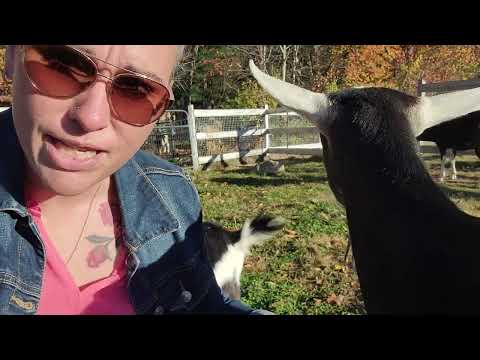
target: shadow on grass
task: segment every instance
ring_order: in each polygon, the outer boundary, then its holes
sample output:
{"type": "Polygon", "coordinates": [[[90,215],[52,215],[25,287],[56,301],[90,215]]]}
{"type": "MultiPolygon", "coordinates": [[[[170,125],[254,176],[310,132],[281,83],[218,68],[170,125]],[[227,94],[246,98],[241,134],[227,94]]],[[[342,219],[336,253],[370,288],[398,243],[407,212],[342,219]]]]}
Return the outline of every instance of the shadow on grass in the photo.
{"type": "Polygon", "coordinates": [[[458,161],[457,159],[456,163],[456,167],[457,171],[472,172],[476,172],[480,171],[480,161],[458,161]]]}
{"type": "Polygon", "coordinates": [[[438,184],[438,185],[442,191],[450,197],[454,197],[464,199],[470,199],[479,200],[480,198],[480,193],[478,193],[478,188],[471,188],[475,189],[471,191],[467,190],[456,189],[443,184],[438,184]]]}
{"type": "Polygon", "coordinates": [[[327,176],[315,176],[307,175],[295,178],[291,178],[286,176],[279,175],[274,177],[272,176],[268,176],[260,177],[256,175],[246,176],[241,178],[221,177],[214,178],[210,180],[211,182],[226,183],[231,185],[244,186],[254,186],[258,187],[267,186],[295,185],[300,185],[306,183],[327,183],[327,176]]]}
{"type": "Polygon", "coordinates": [[[431,154],[427,155],[422,155],[421,158],[422,160],[427,161],[440,160],[440,155],[438,154],[431,154]]]}
{"type": "MultiPolygon", "coordinates": [[[[463,172],[469,174],[474,174],[480,172],[480,162],[472,162],[460,161],[456,161],[456,168],[457,172],[463,172]]],[[[441,168],[440,164],[431,164],[430,167],[430,171],[436,171],[440,172],[441,168]]],[[[446,168],[448,172],[450,172],[451,166],[450,162],[444,167],[446,168]]]]}
{"type": "MultiPolygon", "coordinates": [[[[223,171],[233,171],[237,170],[236,168],[239,164],[239,160],[227,162],[223,160],[223,154],[213,155],[209,162],[206,163],[201,166],[202,171],[210,170],[223,171]]],[[[318,163],[323,163],[322,157],[317,156],[313,156],[302,158],[285,158],[287,159],[277,158],[275,153],[273,157],[272,155],[272,160],[280,162],[286,166],[291,166],[299,164],[318,163]]],[[[260,155],[253,162],[252,159],[247,160],[242,164],[244,168],[254,168],[258,162],[262,161],[260,155]]]]}
{"type": "MultiPolygon", "coordinates": [[[[286,172],[284,173],[287,177],[291,174],[298,176],[302,176],[302,174],[316,174],[322,177],[325,172],[321,158],[315,157],[302,159],[298,158],[288,159],[274,160],[278,161],[285,166],[286,172]],[[297,165],[307,165],[298,169],[292,169],[290,168],[297,165]],[[317,166],[322,163],[321,167],[317,166]],[[309,163],[312,166],[308,166],[309,163]]],[[[255,164],[250,164],[239,167],[218,169],[211,169],[220,172],[226,175],[236,174],[243,175],[255,175],[260,176],[256,172],[256,168],[257,164],[253,163],[255,164]]],[[[278,177],[283,176],[282,174],[279,174],[278,177]]]]}

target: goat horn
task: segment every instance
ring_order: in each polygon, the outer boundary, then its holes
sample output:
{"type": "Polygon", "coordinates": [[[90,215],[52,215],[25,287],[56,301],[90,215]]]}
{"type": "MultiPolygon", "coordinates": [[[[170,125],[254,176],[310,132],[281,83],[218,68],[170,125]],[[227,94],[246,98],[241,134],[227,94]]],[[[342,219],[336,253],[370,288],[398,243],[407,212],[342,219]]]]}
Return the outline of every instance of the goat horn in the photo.
{"type": "Polygon", "coordinates": [[[266,91],[277,101],[284,106],[307,117],[317,123],[321,117],[321,115],[328,107],[328,100],[326,94],[317,93],[304,89],[300,87],[272,77],[259,70],[252,60],[250,60],[249,65],[252,74],[265,91],[266,91]]]}
{"type": "Polygon", "coordinates": [[[417,137],[427,129],[440,124],[468,114],[480,110],[480,88],[473,89],[459,91],[428,97],[421,97],[416,110],[418,118],[410,121],[417,137]]]}

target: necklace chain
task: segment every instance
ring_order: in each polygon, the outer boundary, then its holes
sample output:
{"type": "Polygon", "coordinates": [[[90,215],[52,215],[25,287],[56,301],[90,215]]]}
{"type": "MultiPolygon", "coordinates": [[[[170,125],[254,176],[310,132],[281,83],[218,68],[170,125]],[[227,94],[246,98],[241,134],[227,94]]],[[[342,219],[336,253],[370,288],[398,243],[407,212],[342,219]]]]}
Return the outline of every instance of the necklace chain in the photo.
{"type": "Polygon", "coordinates": [[[102,182],[98,187],[93,196],[90,202],[88,210],[87,215],[83,224],[81,232],[77,240],[74,248],[67,260],[65,264],[68,264],[72,258],[78,248],[79,244],[84,232],[86,225],[88,221],[91,210],[95,199],[97,194],[102,186],[102,182]]]}

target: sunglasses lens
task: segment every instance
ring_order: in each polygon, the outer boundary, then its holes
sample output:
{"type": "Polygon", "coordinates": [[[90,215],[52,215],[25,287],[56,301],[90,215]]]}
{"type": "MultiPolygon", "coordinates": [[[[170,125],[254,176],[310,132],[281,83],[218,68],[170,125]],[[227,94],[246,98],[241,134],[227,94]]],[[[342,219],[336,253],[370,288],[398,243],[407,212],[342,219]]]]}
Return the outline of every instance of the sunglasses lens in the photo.
{"type": "Polygon", "coordinates": [[[111,89],[111,103],[115,113],[121,121],[138,126],[144,126],[157,120],[166,110],[170,102],[169,92],[167,88],[158,83],[141,77],[130,74],[119,74],[114,80],[111,89]]]}
{"type": "Polygon", "coordinates": [[[45,46],[30,46],[26,48],[25,53],[24,61],[26,72],[32,83],[37,89],[41,93],[48,96],[60,98],[67,98],[75,96],[87,88],[96,79],[96,68],[93,62],[85,56],[70,48],[65,46],[45,46]]]}

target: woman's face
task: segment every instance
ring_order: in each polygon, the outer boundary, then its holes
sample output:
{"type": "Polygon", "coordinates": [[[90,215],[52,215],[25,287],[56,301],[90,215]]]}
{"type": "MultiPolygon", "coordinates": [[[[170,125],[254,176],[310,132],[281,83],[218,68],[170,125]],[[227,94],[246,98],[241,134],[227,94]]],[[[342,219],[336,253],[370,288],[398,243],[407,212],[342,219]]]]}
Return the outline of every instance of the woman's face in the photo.
{"type": "MultiPolygon", "coordinates": [[[[107,97],[106,86],[108,81],[100,76],[95,84],[79,95],[66,99],[53,98],[41,94],[33,87],[25,73],[22,60],[23,51],[18,47],[9,49],[7,60],[7,73],[13,76],[13,115],[16,131],[27,161],[27,173],[30,179],[56,194],[67,196],[80,194],[115,172],[134,155],[146,140],[154,125],[152,124],[142,127],[133,126],[117,120],[111,111],[107,97]]],[[[138,45],[75,45],[74,47],[91,54],[95,57],[122,68],[133,69],[137,72],[151,74],[169,83],[176,62],[177,46],[173,45],[142,46],[138,45]]],[[[123,71],[102,62],[97,61],[99,72],[110,78],[123,71]]]]}

